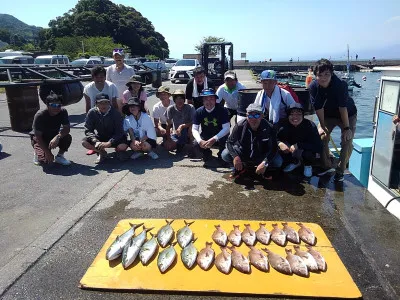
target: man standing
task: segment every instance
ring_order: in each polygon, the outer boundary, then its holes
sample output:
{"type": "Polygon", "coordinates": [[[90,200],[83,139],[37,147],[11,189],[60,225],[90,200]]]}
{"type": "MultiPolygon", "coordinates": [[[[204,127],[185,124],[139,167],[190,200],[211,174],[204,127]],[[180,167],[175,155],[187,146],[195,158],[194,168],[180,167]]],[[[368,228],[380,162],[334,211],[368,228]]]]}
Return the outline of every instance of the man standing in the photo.
{"type": "Polygon", "coordinates": [[[32,132],[30,133],[31,137],[31,143],[34,149],[34,164],[38,165],[42,163],[50,163],[55,162],[64,165],[69,165],[72,163],[64,157],[64,153],[67,151],[71,144],[72,138],[70,134],[70,123],[68,118],[68,114],[65,108],[62,108],[61,99],[56,94],[52,93],[46,98],[46,104],[47,108],[37,112],[34,118],[32,132]],[[59,147],[59,151],[55,158],[52,153],[52,149],[59,147]]]}
{"type": "Polygon", "coordinates": [[[277,140],[279,151],[283,159],[287,164],[283,171],[286,172],[290,172],[304,164],[304,176],[308,177],[312,177],[312,166],[315,162],[317,153],[320,154],[322,150],[322,143],[320,139],[316,125],[311,121],[307,119],[304,119],[304,111],[300,104],[292,106],[288,108],[288,119],[278,123],[277,140]]]}
{"type": "Polygon", "coordinates": [[[159,87],[156,93],[156,97],[160,99],[160,101],[156,103],[153,107],[154,126],[158,137],[162,137],[164,142],[166,136],[166,126],[167,120],[165,114],[165,113],[168,107],[174,104],[173,100],[169,98],[171,95],[169,87],[164,86],[160,86],[162,87],[159,87]]]}
{"type": "Polygon", "coordinates": [[[201,91],[205,89],[210,89],[214,90],[215,88],[214,83],[206,77],[205,70],[201,65],[193,70],[193,77],[187,84],[185,93],[186,95],[187,103],[193,105],[197,109],[203,105],[201,97],[199,96],[201,91]]]}
{"type": "Polygon", "coordinates": [[[203,106],[197,109],[194,118],[192,129],[196,149],[201,151],[203,154],[203,160],[206,164],[212,157],[212,152],[210,148],[213,146],[218,146],[219,150],[218,154],[218,158],[221,159],[221,154],[225,147],[226,140],[228,136],[230,127],[229,119],[227,110],[223,107],[216,103],[217,96],[212,89],[205,89],[199,95],[203,102],[203,106]],[[200,126],[201,128],[201,134],[200,131],[200,126]]]}
{"type": "Polygon", "coordinates": [[[92,150],[98,154],[95,163],[100,163],[107,158],[106,148],[116,148],[117,153],[125,150],[127,148],[124,148],[127,143],[126,135],[123,129],[123,122],[122,115],[115,109],[111,106],[109,98],[107,94],[98,94],[96,97],[96,105],[94,108],[90,109],[87,115],[84,127],[85,127],[85,133],[86,137],[83,139],[82,144],[86,149],[92,150]]]}
{"type": "Polygon", "coordinates": [[[125,55],[123,49],[118,48],[113,50],[113,58],[115,63],[107,68],[106,76],[106,80],[111,82],[115,84],[117,88],[118,92],[118,107],[121,112],[122,105],[123,93],[126,88],[126,84],[129,80],[135,73],[134,69],[130,66],[124,64],[124,59],[125,55]]]}
{"type": "Polygon", "coordinates": [[[226,71],[224,75],[224,79],[225,83],[218,88],[216,93],[218,97],[217,103],[221,103],[228,111],[230,120],[233,116],[237,116],[237,112],[239,95],[239,90],[247,88],[239,82],[238,82],[236,74],[234,71],[226,71]]]}
{"type": "MultiPolygon", "coordinates": [[[[260,78],[263,88],[261,91],[259,91],[254,102],[262,107],[263,113],[265,117],[273,124],[277,124],[280,119],[287,118],[286,110],[290,106],[296,103],[293,98],[288,91],[282,89],[277,85],[276,72],[273,70],[265,70],[260,74],[260,78]]],[[[242,118],[238,118],[239,121],[242,118]]]]}
{"type": "Polygon", "coordinates": [[[330,139],[330,135],[333,129],[337,126],[341,128],[341,150],[334,180],[340,182],[344,180],[344,171],[351,155],[353,147],[352,143],[355,133],[357,117],[357,109],[353,100],[348,94],[348,86],[346,82],[340,79],[334,74],[332,63],[326,59],[320,59],[316,64],[314,71],[316,78],[309,86],[310,98],[313,104],[319,120],[318,130],[323,142],[323,150],[321,154],[321,160],[324,170],[319,175],[321,176],[336,171],[332,167],[329,152],[329,148],[328,144],[330,139]]]}
{"type": "Polygon", "coordinates": [[[277,150],[276,136],[272,124],[263,118],[262,108],[259,104],[252,103],[246,108],[247,118],[237,123],[233,129],[226,143],[226,148],[222,154],[222,159],[228,163],[233,164],[233,168],[231,177],[235,177],[246,170],[246,168],[255,167],[256,174],[263,175],[268,167],[280,168],[282,164],[282,159],[277,150]]]}
{"type": "Polygon", "coordinates": [[[166,135],[166,140],[164,144],[165,148],[169,151],[176,149],[178,153],[182,151],[185,144],[187,144],[192,138],[192,133],[191,129],[194,115],[195,111],[193,106],[185,103],[185,91],[178,89],[173,92],[172,96],[175,104],[167,108],[165,115],[167,120],[166,135]],[[171,134],[172,129],[175,131],[171,134]]]}

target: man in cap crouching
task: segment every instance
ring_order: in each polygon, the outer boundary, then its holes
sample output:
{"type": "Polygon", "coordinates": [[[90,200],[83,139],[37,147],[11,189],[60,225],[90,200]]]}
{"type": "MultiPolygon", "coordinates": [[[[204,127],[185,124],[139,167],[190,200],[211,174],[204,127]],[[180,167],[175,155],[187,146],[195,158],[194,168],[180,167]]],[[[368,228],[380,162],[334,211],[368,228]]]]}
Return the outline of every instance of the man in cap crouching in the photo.
{"type": "Polygon", "coordinates": [[[126,135],[123,130],[123,120],[120,112],[112,107],[108,95],[100,93],[96,97],[96,105],[94,108],[90,109],[87,115],[84,127],[85,127],[85,133],[86,137],[83,139],[82,144],[85,148],[97,152],[97,158],[94,163],[99,163],[103,161],[107,158],[106,148],[116,148],[117,153],[125,150],[126,139],[126,135]]]}
{"type": "Polygon", "coordinates": [[[262,108],[259,104],[252,103],[246,108],[247,115],[245,119],[237,123],[233,129],[226,143],[226,148],[222,153],[222,159],[228,163],[233,164],[233,168],[231,177],[237,177],[248,168],[255,167],[256,174],[263,175],[268,167],[280,168],[282,164],[282,159],[277,150],[276,136],[272,124],[263,118],[262,108]]]}
{"type": "Polygon", "coordinates": [[[206,164],[212,157],[212,152],[210,148],[217,145],[219,149],[218,154],[218,158],[221,159],[221,154],[225,147],[226,140],[228,136],[230,128],[228,113],[225,108],[216,103],[217,96],[213,89],[206,89],[199,93],[204,105],[197,109],[194,117],[192,129],[195,149],[200,150],[203,155],[203,160],[206,164]],[[201,134],[199,130],[201,126],[201,134]]]}

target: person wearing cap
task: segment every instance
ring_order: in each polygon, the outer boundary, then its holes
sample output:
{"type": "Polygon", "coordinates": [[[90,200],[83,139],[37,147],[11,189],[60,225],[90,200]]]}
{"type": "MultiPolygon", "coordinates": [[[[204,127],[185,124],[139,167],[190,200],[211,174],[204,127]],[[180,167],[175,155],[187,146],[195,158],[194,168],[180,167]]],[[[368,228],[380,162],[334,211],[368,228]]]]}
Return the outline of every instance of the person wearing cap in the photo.
{"type": "Polygon", "coordinates": [[[353,99],[349,96],[347,83],[336,76],[333,71],[333,65],[328,59],[320,59],[314,68],[314,74],[317,78],[312,81],[309,87],[310,99],[314,106],[319,121],[318,130],[323,142],[323,150],[321,154],[321,161],[323,169],[318,175],[321,176],[335,172],[334,180],[340,182],[344,180],[344,172],[352,152],[353,146],[352,142],[355,134],[357,118],[357,109],[353,99]],[[332,169],[332,163],[330,158],[329,143],[331,133],[337,125],[341,130],[341,148],[339,160],[336,169],[332,169]]]}
{"type": "Polygon", "coordinates": [[[308,177],[312,177],[312,165],[315,164],[316,155],[321,153],[322,149],[322,143],[319,136],[317,128],[314,122],[304,118],[304,111],[300,104],[289,106],[288,111],[288,119],[282,121],[278,123],[277,138],[278,148],[286,166],[283,170],[285,173],[290,172],[304,164],[304,176],[308,177]]]}
{"type": "Polygon", "coordinates": [[[162,137],[164,143],[166,136],[166,132],[167,120],[165,114],[168,107],[174,105],[173,99],[170,99],[171,93],[169,87],[164,86],[160,86],[156,93],[156,97],[160,99],[153,107],[154,126],[158,137],[162,137]]]}
{"type": "Polygon", "coordinates": [[[64,157],[64,153],[69,149],[72,141],[72,137],[70,134],[70,124],[67,110],[62,107],[61,98],[52,92],[46,97],[46,108],[37,112],[34,117],[32,128],[30,133],[31,143],[34,149],[34,164],[38,165],[42,163],[52,163],[53,161],[62,165],[69,165],[72,163],[64,157]],[[58,147],[59,149],[58,154],[54,157],[52,150],[58,147]]]}
{"type": "Polygon", "coordinates": [[[118,107],[117,104],[118,91],[116,86],[111,82],[106,80],[106,69],[102,66],[97,66],[91,69],[92,82],[91,82],[84,87],[83,93],[86,103],[86,114],[92,108],[96,106],[96,96],[100,93],[107,94],[113,105],[115,109],[118,107]]]}
{"type": "Polygon", "coordinates": [[[128,81],[125,86],[129,87],[123,93],[123,97],[122,102],[123,104],[127,104],[128,100],[133,97],[137,97],[143,102],[142,105],[144,108],[144,105],[147,100],[147,94],[143,87],[143,82],[141,81],[142,79],[140,75],[133,75],[128,81]]]}
{"type": "Polygon", "coordinates": [[[89,150],[92,150],[97,153],[97,158],[94,163],[100,163],[107,158],[107,148],[115,148],[118,156],[119,152],[124,151],[124,147],[126,144],[126,135],[123,129],[123,119],[121,113],[111,105],[109,95],[101,93],[96,96],[96,105],[94,108],[90,109],[87,115],[84,127],[85,129],[85,137],[82,141],[82,146],[89,150]]]}
{"type": "Polygon", "coordinates": [[[279,87],[277,84],[276,72],[273,70],[265,70],[260,74],[260,78],[262,85],[263,89],[257,93],[254,103],[259,104],[262,108],[264,116],[273,124],[277,124],[281,118],[287,118],[286,111],[288,107],[295,104],[295,101],[289,92],[279,87]]]}
{"type": "Polygon", "coordinates": [[[140,99],[136,97],[133,97],[128,100],[128,103],[124,105],[123,112],[126,116],[123,123],[123,128],[125,132],[127,132],[131,140],[122,147],[126,150],[129,146],[134,152],[131,157],[131,159],[136,159],[144,155],[145,151],[152,159],[158,159],[158,155],[153,151],[157,146],[156,138],[157,138],[153,123],[150,117],[147,113],[143,112],[140,99]]]}
{"type": "Polygon", "coordinates": [[[164,147],[169,151],[176,149],[178,153],[182,151],[186,143],[187,144],[193,140],[192,133],[191,129],[195,112],[194,106],[185,103],[185,93],[182,89],[177,89],[172,94],[174,105],[168,107],[165,114],[167,122],[166,133],[166,140],[164,143],[164,147]],[[174,129],[173,133],[170,132],[174,129]]]}
{"type": "Polygon", "coordinates": [[[203,105],[202,100],[200,96],[200,92],[205,89],[215,89],[215,85],[211,80],[206,77],[205,70],[203,67],[199,66],[193,70],[193,78],[187,83],[185,93],[188,104],[191,104],[197,109],[203,105]]]}
{"type": "Polygon", "coordinates": [[[224,75],[224,83],[218,88],[216,93],[218,97],[217,103],[221,103],[228,111],[230,119],[234,116],[237,116],[237,112],[239,96],[239,90],[247,88],[237,80],[236,72],[232,71],[226,71],[224,75]]]}
{"type": "Polygon", "coordinates": [[[263,175],[267,169],[271,167],[276,168],[280,168],[282,164],[282,159],[277,150],[276,134],[271,123],[264,119],[261,105],[252,102],[246,109],[246,118],[238,122],[234,127],[226,143],[226,148],[222,153],[222,159],[226,162],[233,165],[231,177],[236,177],[250,168],[255,168],[256,174],[263,175]]]}
{"type": "Polygon", "coordinates": [[[226,140],[228,136],[230,128],[229,118],[227,110],[223,107],[216,103],[218,97],[212,89],[204,89],[199,95],[203,102],[203,106],[197,109],[194,116],[192,128],[195,149],[201,151],[203,155],[203,160],[206,164],[212,157],[212,152],[210,148],[214,146],[218,146],[218,158],[221,159],[221,154],[225,147],[226,140]],[[199,132],[201,127],[201,133],[199,132]]]}
{"type": "Polygon", "coordinates": [[[123,93],[125,90],[125,86],[128,81],[135,73],[134,68],[124,63],[125,53],[124,55],[124,50],[120,48],[113,49],[112,55],[115,63],[107,68],[106,76],[106,80],[112,82],[116,85],[118,92],[118,104],[121,109],[122,106],[123,93]]]}

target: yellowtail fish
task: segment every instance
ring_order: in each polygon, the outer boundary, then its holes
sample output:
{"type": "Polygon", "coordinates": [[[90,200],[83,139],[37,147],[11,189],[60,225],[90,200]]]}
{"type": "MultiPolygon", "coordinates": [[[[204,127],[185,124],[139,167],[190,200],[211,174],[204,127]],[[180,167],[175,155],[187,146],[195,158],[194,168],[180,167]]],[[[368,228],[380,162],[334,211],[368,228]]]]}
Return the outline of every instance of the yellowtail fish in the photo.
{"type": "Polygon", "coordinates": [[[180,248],[184,248],[192,241],[193,237],[193,233],[189,226],[195,222],[188,222],[185,220],[184,219],[185,226],[177,231],[177,238],[178,244],[182,247],[180,248]]]}
{"type": "Polygon", "coordinates": [[[195,246],[194,245],[195,240],[192,240],[186,247],[185,246],[181,252],[181,259],[184,265],[189,269],[191,269],[195,263],[197,258],[198,252],[195,246]]]}
{"type": "Polygon", "coordinates": [[[136,229],[144,224],[142,223],[138,224],[134,224],[130,223],[131,228],[122,234],[116,237],[116,238],[112,244],[111,244],[106,253],[106,259],[109,260],[113,260],[117,258],[121,255],[125,245],[129,242],[131,238],[134,234],[136,229]]]}
{"type": "Polygon", "coordinates": [[[134,237],[131,238],[130,242],[128,242],[125,246],[123,250],[122,257],[122,264],[125,269],[129,267],[135,260],[139,253],[140,249],[146,240],[147,232],[153,229],[154,228],[147,228],[143,227],[143,231],[138,235],[134,237]]]}
{"type": "Polygon", "coordinates": [[[165,249],[159,254],[157,262],[157,265],[161,273],[162,273],[166,272],[168,268],[170,268],[174,261],[177,255],[177,254],[174,248],[174,245],[176,245],[176,242],[173,242],[170,246],[165,249]]]}
{"type": "Polygon", "coordinates": [[[146,265],[154,255],[156,252],[158,248],[158,244],[157,242],[156,235],[154,235],[151,233],[152,238],[145,243],[144,244],[141,248],[139,253],[139,257],[143,265],[146,265]]]}
{"type": "Polygon", "coordinates": [[[173,236],[174,232],[173,227],[172,229],[171,225],[174,220],[168,221],[169,220],[165,220],[167,224],[165,225],[161,228],[160,229],[157,234],[157,239],[160,246],[164,248],[169,243],[173,236]]]}

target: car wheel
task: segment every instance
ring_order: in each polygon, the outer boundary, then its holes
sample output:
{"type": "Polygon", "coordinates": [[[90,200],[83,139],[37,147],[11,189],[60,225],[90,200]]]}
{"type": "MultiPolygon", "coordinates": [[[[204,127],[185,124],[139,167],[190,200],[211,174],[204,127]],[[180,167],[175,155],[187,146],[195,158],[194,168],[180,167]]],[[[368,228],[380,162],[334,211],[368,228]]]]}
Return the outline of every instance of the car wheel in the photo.
{"type": "Polygon", "coordinates": [[[171,78],[171,83],[174,83],[172,84],[176,83],[176,80],[172,80],[171,78]]]}

